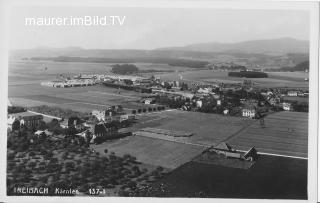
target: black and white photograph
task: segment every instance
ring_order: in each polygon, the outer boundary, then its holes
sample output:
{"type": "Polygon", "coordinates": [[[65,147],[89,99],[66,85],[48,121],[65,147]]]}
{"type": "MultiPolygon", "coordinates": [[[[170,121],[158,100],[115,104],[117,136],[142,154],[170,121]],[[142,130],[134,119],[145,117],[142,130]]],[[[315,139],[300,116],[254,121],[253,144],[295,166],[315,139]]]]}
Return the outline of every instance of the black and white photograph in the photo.
{"type": "Polygon", "coordinates": [[[319,32],[319,2],[279,1],[170,1],[55,1],[16,1],[0,1],[4,30],[1,74],[3,86],[2,113],[1,160],[3,197],[0,201],[47,200],[51,198],[94,198],[98,201],[107,201],[110,197],[141,198],[160,198],[164,201],[181,198],[198,201],[209,199],[213,201],[224,200],[303,200],[309,202],[317,202],[317,180],[319,32]]]}

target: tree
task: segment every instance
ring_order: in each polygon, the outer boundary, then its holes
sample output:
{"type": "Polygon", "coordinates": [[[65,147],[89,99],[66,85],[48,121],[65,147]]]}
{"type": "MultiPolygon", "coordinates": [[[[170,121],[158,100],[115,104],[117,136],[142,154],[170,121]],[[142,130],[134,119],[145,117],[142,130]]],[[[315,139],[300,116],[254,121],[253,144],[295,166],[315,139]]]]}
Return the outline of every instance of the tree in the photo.
{"type": "Polygon", "coordinates": [[[26,110],[25,108],[17,106],[8,106],[8,114],[18,113],[23,112],[27,111],[26,110]]]}
{"type": "Polygon", "coordinates": [[[164,88],[167,89],[171,89],[172,87],[168,82],[164,82],[164,88]]]}
{"type": "Polygon", "coordinates": [[[139,70],[135,65],[131,64],[114,64],[116,65],[112,65],[112,70],[110,70],[114,73],[119,74],[130,74],[138,72],[139,70]]]}
{"type": "Polygon", "coordinates": [[[74,136],[77,132],[77,131],[73,125],[72,125],[70,126],[69,126],[66,133],[68,134],[66,135],[74,136]]]}
{"type": "Polygon", "coordinates": [[[86,131],[85,134],[86,142],[86,146],[89,147],[90,143],[90,142],[93,137],[90,131],[86,131]]]}
{"type": "Polygon", "coordinates": [[[43,130],[47,129],[47,126],[45,122],[44,121],[40,121],[38,125],[36,126],[36,130],[43,130]]]}
{"type": "Polygon", "coordinates": [[[186,83],[182,83],[181,88],[182,91],[188,90],[188,84],[186,83]]]}
{"type": "Polygon", "coordinates": [[[19,130],[20,126],[20,121],[19,120],[15,120],[12,124],[12,131],[19,130]]]}
{"type": "Polygon", "coordinates": [[[58,124],[59,126],[59,121],[56,119],[52,119],[47,125],[48,128],[53,128],[57,126],[58,124]]]}
{"type": "Polygon", "coordinates": [[[80,118],[79,118],[76,116],[71,116],[68,120],[68,125],[69,127],[72,126],[76,125],[80,123],[80,118]]]}

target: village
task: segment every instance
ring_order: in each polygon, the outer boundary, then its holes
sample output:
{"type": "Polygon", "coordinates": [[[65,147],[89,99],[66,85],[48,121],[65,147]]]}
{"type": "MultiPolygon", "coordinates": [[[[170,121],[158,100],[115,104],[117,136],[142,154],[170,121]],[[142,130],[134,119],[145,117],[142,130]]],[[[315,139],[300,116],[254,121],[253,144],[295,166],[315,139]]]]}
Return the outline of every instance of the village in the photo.
{"type": "MultiPolygon", "coordinates": [[[[120,95],[121,89],[139,92],[147,94],[140,101],[146,104],[159,104],[171,108],[189,111],[196,111],[208,113],[215,113],[227,115],[248,117],[253,118],[261,118],[266,112],[283,110],[288,111],[308,112],[308,100],[309,94],[308,90],[297,88],[284,87],[280,88],[262,88],[255,86],[255,83],[249,79],[245,79],[242,83],[220,83],[214,82],[208,83],[202,82],[188,81],[184,80],[181,76],[179,81],[161,80],[159,76],[144,77],[131,75],[125,75],[109,74],[101,75],[97,74],[93,75],[83,75],[79,74],[72,79],[69,77],[64,80],[58,81],[44,82],[40,84],[55,87],[72,87],[94,85],[102,85],[113,88],[118,89],[120,95]]],[[[142,112],[144,108],[131,112],[133,114],[142,112]]]]}
{"type": "MultiPolygon", "coordinates": [[[[98,108],[92,108],[91,112],[83,113],[54,106],[45,105],[25,108],[8,104],[8,135],[11,144],[16,139],[28,139],[33,147],[40,143],[65,141],[75,147],[79,147],[85,151],[88,150],[99,158],[101,153],[114,157],[114,152],[109,150],[114,148],[118,156],[122,155],[126,157],[130,155],[141,162],[164,168],[157,169],[150,174],[158,173],[155,177],[159,178],[169,171],[192,159],[196,154],[200,154],[196,160],[206,163],[213,163],[217,161],[221,164],[230,167],[249,169],[258,158],[258,153],[253,144],[236,150],[222,137],[228,137],[228,132],[216,137],[210,134],[204,133],[191,126],[187,129],[178,128],[182,121],[178,118],[180,113],[190,120],[195,113],[201,118],[200,114],[207,115],[218,115],[215,125],[209,117],[205,119],[208,124],[221,126],[225,124],[219,123],[220,119],[231,121],[240,118],[245,120],[237,120],[235,125],[230,128],[233,132],[239,124],[244,129],[253,124],[255,120],[259,121],[261,129],[265,128],[265,116],[279,112],[308,112],[308,96],[308,91],[297,88],[258,88],[253,81],[246,79],[238,83],[201,82],[184,80],[182,76],[177,80],[166,80],[154,75],[147,77],[132,75],[107,74],[101,75],[97,74],[87,75],[80,74],[73,77],[63,76],[58,80],[40,83],[44,86],[54,88],[80,88],[88,86],[99,86],[108,89],[110,96],[130,97],[136,105],[130,108],[123,106],[121,102],[115,105],[102,105],[98,108]],[[190,153],[174,163],[159,157],[159,161],[143,156],[137,151],[133,151],[135,147],[126,147],[127,144],[140,145],[139,140],[143,143],[162,143],[157,150],[163,150],[172,144],[177,145],[182,145],[177,152],[170,154],[173,158],[190,153]],[[172,129],[160,126],[156,128],[152,121],[161,119],[173,119],[177,126],[172,129]],[[137,92],[135,97],[129,96],[127,92],[137,92]],[[118,149],[113,147],[113,143],[121,147],[118,149]],[[205,142],[201,141],[204,137],[208,137],[205,142]],[[220,156],[227,158],[224,162],[220,156]],[[110,89],[115,90],[111,94],[110,89]]],[[[120,193],[126,190],[125,195],[134,195],[147,185],[140,185],[139,181],[131,188],[127,184],[121,185],[120,193]]],[[[85,193],[89,191],[87,186],[79,190],[85,193]]],[[[292,129],[288,127],[288,133],[293,133],[292,129]]],[[[23,142],[19,149],[26,144],[23,142]]],[[[268,120],[268,125],[273,124],[268,120]]]]}

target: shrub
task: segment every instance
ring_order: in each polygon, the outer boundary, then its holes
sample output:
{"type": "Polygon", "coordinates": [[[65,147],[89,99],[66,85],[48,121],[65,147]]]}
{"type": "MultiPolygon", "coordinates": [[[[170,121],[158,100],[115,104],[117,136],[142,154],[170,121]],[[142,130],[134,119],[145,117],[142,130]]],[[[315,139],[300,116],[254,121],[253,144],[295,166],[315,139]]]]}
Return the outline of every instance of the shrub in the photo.
{"type": "Polygon", "coordinates": [[[29,154],[29,156],[33,156],[31,157],[35,156],[35,152],[31,151],[29,154]]]}

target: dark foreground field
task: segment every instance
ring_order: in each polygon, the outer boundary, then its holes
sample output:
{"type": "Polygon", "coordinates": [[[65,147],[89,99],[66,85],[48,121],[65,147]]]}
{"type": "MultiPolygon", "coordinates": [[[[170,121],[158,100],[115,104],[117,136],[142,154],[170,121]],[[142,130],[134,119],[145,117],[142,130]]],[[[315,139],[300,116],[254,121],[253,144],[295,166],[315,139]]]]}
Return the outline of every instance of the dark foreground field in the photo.
{"type": "Polygon", "coordinates": [[[307,199],[307,160],[270,156],[264,156],[262,155],[253,167],[247,170],[242,169],[228,168],[220,166],[204,164],[194,162],[190,162],[180,167],[169,174],[163,179],[155,184],[155,188],[162,188],[154,190],[152,196],[179,197],[199,197],[222,198],[235,198],[258,199],[307,199]]]}

